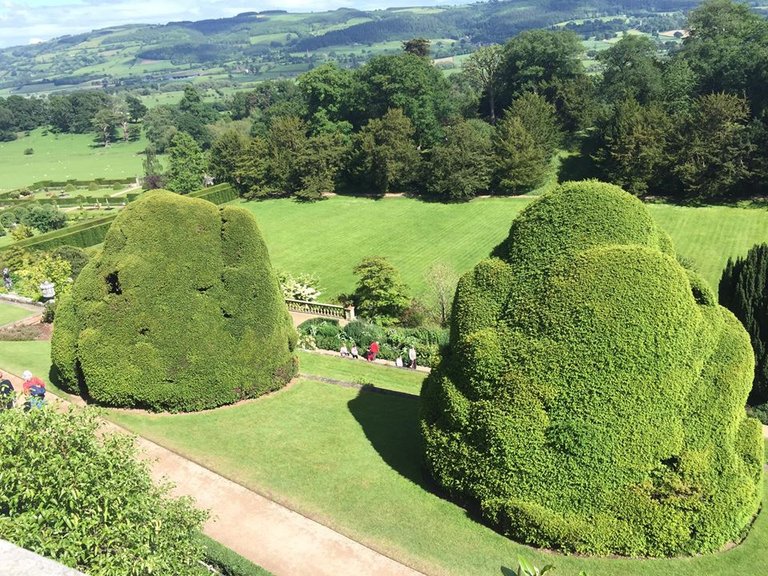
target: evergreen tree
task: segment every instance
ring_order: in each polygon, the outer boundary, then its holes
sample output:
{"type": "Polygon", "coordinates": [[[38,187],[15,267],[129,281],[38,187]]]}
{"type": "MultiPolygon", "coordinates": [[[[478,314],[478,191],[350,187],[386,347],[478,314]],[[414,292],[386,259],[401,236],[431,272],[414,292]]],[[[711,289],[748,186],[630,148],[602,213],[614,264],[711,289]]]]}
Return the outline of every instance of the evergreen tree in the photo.
{"type": "Polygon", "coordinates": [[[485,192],[489,189],[493,173],[493,161],[492,142],[493,128],[482,120],[475,119],[461,122],[446,128],[446,140],[432,150],[427,188],[428,192],[444,200],[469,200],[476,195],[485,192]]]}
{"type": "Polygon", "coordinates": [[[370,120],[359,134],[358,140],[360,160],[359,169],[364,180],[375,192],[383,194],[392,190],[408,191],[416,180],[421,159],[419,152],[413,140],[414,128],[410,121],[400,109],[391,109],[382,118],[370,120]]]}
{"type": "Polygon", "coordinates": [[[498,191],[505,194],[511,194],[528,191],[541,184],[548,166],[548,156],[545,149],[538,143],[536,138],[528,132],[519,117],[508,115],[497,124],[494,136],[495,168],[495,180],[498,191]]]}
{"type": "Polygon", "coordinates": [[[261,137],[255,137],[250,142],[244,152],[237,160],[234,175],[234,183],[241,196],[248,198],[265,198],[274,192],[270,184],[269,175],[270,163],[268,158],[269,148],[266,140],[261,137]]]}
{"type": "Polygon", "coordinates": [[[537,145],[541,147],[549,157],[560,146],[562,139],[562,132],[558,124],[555,107],[546,100],[542,95],[531,92],[525,92],[513,101],[505,115],[518,117],[525,128],[536,141],[537,145]]]}
{"type": "Polygon", "coordinates": [[[210,175],[214,178],[216,183],[225,182],[233,182],[235,172],[239,158],[244,152],[248,145],[248,139],[236,130],[230,129],[223,133],[214,140],[210,149],[209,168],[210,175]]]}
{"type": "Polygon", "coordinates": [[[741,192],[751,174],[749,169],[751,148],[747,126],[749,115],[748,103],[745,98],[725,93],[716,93],[699,97],[693,103],[691,113],[686,116],[675,132],[676,136],[672,151],[675,162],[672,167],[672,172],[678,179],[685,195],[700,198],[725,197],[741,192]]]}
{"type": "Polygon", "coordinates": [[[752,406],[768,402],[768,243],[752,246],[745,258],[729,259],[722,275],[719,286],[719,299],[721,304],[733,312],[742,323],[749,334],[755,356],[755,371],[752,389],[748,401],[752,406]]]}
{"type": "Polygon", "coordinates": [[[647,193],[650,185],[658,181],[660,170],[667,164],[666,144],[671,123],[662,108],[657,105],[642,106],[633,98],[618,103],[614,108],[611,115],[597,130],[596,144],[597,149],[593,157],[605,180],[618,185],[636,196],[641,196],[647,193]]]}
{"type": "Polygon", "coordinates": [[[169,190],[182,194],[186,194],[201,188],[206,165],[205,157],[196,141],[188,134],[184,132],[179,132],[173,137],[169,150],[169,157],[168,180],[167,185],[169,190]]]}

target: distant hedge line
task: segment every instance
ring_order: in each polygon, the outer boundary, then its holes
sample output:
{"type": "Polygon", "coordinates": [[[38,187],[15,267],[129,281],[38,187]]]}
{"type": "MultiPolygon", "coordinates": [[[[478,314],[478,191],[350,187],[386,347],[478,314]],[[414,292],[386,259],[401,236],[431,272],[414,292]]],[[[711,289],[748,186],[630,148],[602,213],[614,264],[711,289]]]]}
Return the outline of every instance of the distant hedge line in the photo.
{"type": "MultiPolygon", "coordinates": [[[[50,250],[59,246],[68,245],[83,248],[102,243],[111,224],[117,215],[115,214],[68,227],[64,229],[40,235],[0,248],[0,252],[12,247],[16,247],[37,250],[50,250]]],[[[222,184],[201,190],[188,195],[192,197],[204,199],[216,204],[222,204],[237,198],[237,192],[227,184],[222,184]]],[[[128,195],[133,197],[131,201],[141,195],[128,195]]]]}
{"type": "Polygon", "coordinates": [[[141,193],[130,193],[120,197],[102,196],[74,196],[63,198],[58,198],[54,197],[48,198],[0,198],[0,204],[11,206],[22,205],[31,203],[46,204],[50,204],[60,206],[72,206],[101,204],[110,205],[119,205],[125,202],[129,202],[133,201],[139,197],[141,193]]]}
{"type": "MultiPolygon", "coordinates": [[[[47,188],[63,188],[68,185],[72,185],[76,187],[86,187],[92,184],[96,184],[100,186],[111,186],[117,184],[130,184],[136,181],[134,176],[129,177],[112,179],[102,178],[98,178],[91,180],[79,180],[73,179],[65,181],[61,181],[45,180],[36,182],[28,187],[29,190],[38,191],[47,188]]],[[[4,198],[15,191],[10,191],[0,194],[0,198],[4,198]]]]}

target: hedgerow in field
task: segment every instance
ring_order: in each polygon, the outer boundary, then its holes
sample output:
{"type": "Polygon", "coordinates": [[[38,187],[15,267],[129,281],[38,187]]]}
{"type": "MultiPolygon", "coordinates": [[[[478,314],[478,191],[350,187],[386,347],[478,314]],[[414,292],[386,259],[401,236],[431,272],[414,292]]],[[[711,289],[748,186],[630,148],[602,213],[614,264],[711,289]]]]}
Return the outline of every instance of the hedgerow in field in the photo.
{"type": "Polygon", "coordinates": [[[297,371],[293,351],[296,337],[256,221],[246,210],[230,206],[218,207],[209,202],[157,190],[128,205],[115,220],[106,237],[103,251],[82,270],[70,294],[59,302],[52,341],[52,361],[61,386],[103,404],[180,411],[205,409],[253,397],[283,386],[297,371]]]}
{"type": "Polygon", "coordinates": [[[759,422],[745,416],[744,406],[751,386],[754,361],[747,334],[732,314],[720,306],[707,283],[677,262],[669,237],[654,224],[643,204],[617,187],[596,182],[566,183],[529,206],[513,223],[507,240],[495,250],[498,257],[483,261],[459,281],[453,312],[450,347],[424,385],[422,422],[428,470],[451,495],[479,506],[485,518],[509,536],[531,544],[581,553],[663,556],[716,550],[741,537],[759,507],[762,487],[762,444],[759,422]]]}

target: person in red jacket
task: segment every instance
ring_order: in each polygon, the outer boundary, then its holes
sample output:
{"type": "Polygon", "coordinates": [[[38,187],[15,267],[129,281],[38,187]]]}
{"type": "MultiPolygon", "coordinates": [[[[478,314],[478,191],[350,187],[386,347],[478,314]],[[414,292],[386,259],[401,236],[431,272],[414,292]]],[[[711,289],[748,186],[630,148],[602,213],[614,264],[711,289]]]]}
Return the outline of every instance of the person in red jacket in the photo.
{"type": "Polygon", "coordinates": [[[377,341],[373,341],[370,346],[369,349],[367,357],[368,362],[369,361],[374,361],[379,351],[379,345],[377,341]]]}
{"type": "Polygon", "coordinates": [[[30,390],[34,387],[45,389],[45,384],[43,380],[37,377],[34,377],[31,372],[28,370],[23,372],[22,377],[24,381],[23,384],[23,390],[24,394],[28,395],[30,394],[30,390]]]}

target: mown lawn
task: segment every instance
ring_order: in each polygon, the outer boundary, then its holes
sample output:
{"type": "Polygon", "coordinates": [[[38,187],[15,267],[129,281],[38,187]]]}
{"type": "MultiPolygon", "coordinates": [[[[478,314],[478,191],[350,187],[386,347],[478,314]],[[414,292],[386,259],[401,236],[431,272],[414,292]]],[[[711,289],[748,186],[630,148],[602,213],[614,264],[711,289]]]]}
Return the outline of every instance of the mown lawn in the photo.
{"type": "Polygon", "coordinates": [[[318,203],[304,204],[288,200],[272,200],[242,204],[256,216],[269,248],[274,267],[295,274],[306,272],[317,274],[323,292],[319,300],[325,301],[354,290],[356,280],[351,269],[365,257],[379,255],[389,257],[415,295],[423,295],[426,289],[425,276],[432,263],[445,263],[460,273],[468,270],[488,254],[491,248],[505,238],[512,220],[530,201],[526,199],[490,199],[461,204],[440,204],[402,198],[388,198],[377,200],[337,196],[318,203]]]}
{"type": "MultiPolygon", "coordinates": [[[[584,569],[591,576],[699,576],[719,574],[750,576],[764,573],[768,552],[768,514],[760,514],[746,541],[734,549],[720,554],[668,560],[588,559],[545,553],[508,540],[468,516],[463,509],[433,493],[422,477],[420,440],[418,428],[419,398],[412,394],[390,395],[347,388],[303,379],[294,386],[263,399],[198,414],[174,415],[150,415],[138,412],[109,410],[109,418],[137,433],[169,447],[242,484],[267,495],[384,553],[430,574],[479,575],[501,574],[501,567],[512,568],[518,554],[539,564],[554,563],[560,576],[575,576],[584,569]]],[[[404,384],[415,387],[418,374],[330,357],[301,354],[302,372],[338,379],[362,378],[384,388],[401,389],[404,384]],[[397,378],[413,378],[410,383],[399,382],[397,378]]],[[[0,367],[17,371],[23,367],[41,373],[47,372],[49,345],[45,342],[0,343],[0,367]]]]}
{"type": "Polygon", "coordinates": [[[309,378],[316,376],[361,384],[371,384],[388,389],[417,395],[420,393],[421,385],[426,374],[421,372],[404,368],[398,368],[373,364],[361,359],[356,360],[315,353],[299,351],[300,369],[300,374],[309,378]]]}
{"type": "Polygon", "coordinates": [[[31,185],[35,182],[45,180],[64,181],[70,179],[91,180],[97,178],[117,178],[143,175],[142,162],[143,157],[139,153],[145,149],[147,143],[143,136],[139,141],[125,143],[119,142],[105,148],[94,142],[94,134],[56,134],[38,129],[31,132],[29,136],[10,142],[0,142],[0,192],[31,185]],[[35,153],[25,156],[24,151],[31,147],[35,153]]]}
{"type": "Polygon", "coordinates": [[[51,365],[50,354],[50,342],[46,341],[0,341],[0,370],[6,370],[16,375],[21,375],[23,371],[28,370],[48,381],[49,370],[51,365]]]}
{"type": "Polygon", "coordinates": [[[0,326],[14,322],[35,314],[34,312],[20,306],[2,301],[0,301],[0,326]]]}
{"type": "MultiPolygon", "coordinates": [[[[506,237],[512,220],[532,200],[528,198],[498,198],[478,199],[466,204],[439,204],[404,198],[388,198],[377,200],[339,196],[314,204],[302,204],[287,199],[243,203],[257,218],[267,241],[274,267],[296,274],[307,272],[316,274],[324,291],[319,300],[330,301],[339,294],[353,292],[356,280],[352,268],[365,257],[375,255],[387,256],[401,273],[414,296],[427,297],[426,271],[435,263],[446,263],[459,274],[469,270],[506,237]]],[[[715,289],[728,257],[742,255],[755,243],[768,242],[768,209],[722,207],[694,208],[665,205],[649,205],[650,213],[671,236],[679,253],[693,263],[715,289]]]]}

